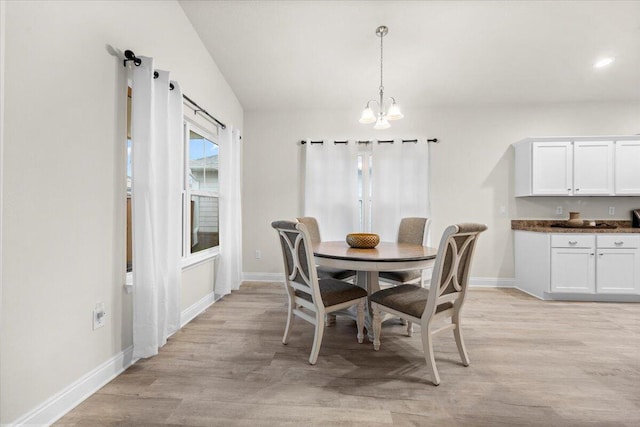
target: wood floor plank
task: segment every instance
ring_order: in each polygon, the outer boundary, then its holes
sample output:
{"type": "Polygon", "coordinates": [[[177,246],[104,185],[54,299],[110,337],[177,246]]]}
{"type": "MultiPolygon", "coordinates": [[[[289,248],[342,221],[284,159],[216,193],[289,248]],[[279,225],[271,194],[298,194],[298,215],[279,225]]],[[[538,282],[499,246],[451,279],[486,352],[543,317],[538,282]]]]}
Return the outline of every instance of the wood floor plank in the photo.
{"type": "Polygon", "coordinates": [[[513,289],[471,289],[463,311],[463,330],[472,366],[466,367],[461,364],[453,336],[445,334],[436,338],[433,346],[442,383],[437,387],[430,384],[419,333],[407,338],[400,323],[391,321],[383,325],[381,350],[374,353],[371,343],[357,344],[355,321],[340,317],[336,324],[327,328],[316,366],[307,363],[313,339],[313,326],[296,319],[288,346],[281,343],[286,315],[286,297],[282,284],[247,282],[240,289],[212,306],[174,335],[156,357],[138,362],[56,423],[61,426],[141,425],[228,426],[498,426],[636,426],[640,424],[640,304],[540,301],[513,289]]]}

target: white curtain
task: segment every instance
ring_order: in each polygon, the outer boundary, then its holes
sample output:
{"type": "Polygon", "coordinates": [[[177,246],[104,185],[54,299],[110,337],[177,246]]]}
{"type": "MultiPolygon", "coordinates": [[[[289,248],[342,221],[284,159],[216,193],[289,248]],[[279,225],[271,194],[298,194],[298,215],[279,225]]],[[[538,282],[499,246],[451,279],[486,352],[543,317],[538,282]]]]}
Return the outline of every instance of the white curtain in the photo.
{"type": "Polygon", "coordinates": [[[375,142],[372,148],[373,159],[372,178],[373,193],[372,200],[372,232],[379,234],[382,241],[396,241],[400,220],[404,217],[429,217],[430,213],[429,192],[429,147],[426,141],[420,139],[418,143],[408,142],[404,143],[397,139],[390,143],[381,143],[375,142]]]}
{"type": "Polygon", "coordinates": [[[227,295],[233,290],[239,289],[241,283],[242,267],[242,206],[241,202],[242,152],[241,138],[238,130],[229,126],[225,129],[221,129],[220,136],[220,187],[219,191],[220,215],[220,255],[216,274],[215,295],[227,295]]]}
{"type": "Polygon", "coordinates": [[[336,144],[331,139],[321,144],[313,144],[309,142],[305,145],[305,192],[304,215],[315,217],[318,221],[323,240],[344,240],[346,235],[360,230],[359,220],[358,173],[358,156],[357,143],[352,141],[336,144]]]}
{"type": "Polygon", "coordinates": [[[158,77],[154,78],[153,58],[142,57],[141,66],[133,66],[132,89],[132,201],[134,309],[133,324],[134,358],[149,357],[158,354],[158,349],[166,343],[167,337],[180,327],[181,238],[181,193],[180,182],[182,135],[182,96],[178,83],[172,82],[175,90],[170,90],[169,72],[158,70],[158,77]]]}

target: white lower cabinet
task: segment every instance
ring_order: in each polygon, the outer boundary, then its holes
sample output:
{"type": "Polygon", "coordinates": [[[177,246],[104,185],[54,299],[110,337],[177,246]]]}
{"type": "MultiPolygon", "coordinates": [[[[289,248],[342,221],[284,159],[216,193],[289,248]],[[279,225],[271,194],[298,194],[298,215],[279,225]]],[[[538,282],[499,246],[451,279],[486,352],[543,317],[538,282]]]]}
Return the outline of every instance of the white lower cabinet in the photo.
{"type": "Polygon", "coordinates": [[[591,235],[573,234],[553,234],[551,238],[551,292],[566,292],[593,293],[595,290],[595,247],[596,241],[595,236],[591,235]]]}
{"type": "Polygon", "coordinates": [[[597,291],[605,293],[640,293],[639,277],[640,275],[640,236],[621,236],[605,235],[603,236],[597,236],[597,252],[596,273],[597,291]]]}
{"type": "Polygon", "coordinates": [[[552,248],[551,255],[551,292],[566,292],[593,293],[595,290],[596,277],[595,276],[595,260],[594,249],[572,248],[552,248]]]}
{"type": "Polygon", "coordinates": [[[584,298],[594,300],[611,298],[625,300],[624,296],[632,296],[631,300],[637,300],[640,293],[640,235],[628,234],[574,234],[570,233],[554,234],[520,231],[516,231],[515,241],[516,275],[516,287],[543,299],[580,299],[584,298]]]}

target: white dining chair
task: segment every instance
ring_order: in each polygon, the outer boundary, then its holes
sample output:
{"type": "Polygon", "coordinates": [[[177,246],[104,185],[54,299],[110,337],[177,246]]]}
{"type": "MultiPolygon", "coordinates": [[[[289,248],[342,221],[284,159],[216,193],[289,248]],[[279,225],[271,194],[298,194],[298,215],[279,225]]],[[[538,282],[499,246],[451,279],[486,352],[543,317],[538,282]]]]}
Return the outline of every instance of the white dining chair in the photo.
{"type": "Polygon", "coordinates": [[[422,342],[426,362],[433,384],[439,385],[440,379],[435,362],[432,341],[434,336],[443,332],[453,330],[458,350],[464,366],[468,366],[470,362],[464,343],[462,335],[460,313],[464,302],[468,284],[470,267],[478,235],[487,229],[486,225],[470,223],[448,226],[441,239],[429,289],[411,285],[402,285],[381,290],[369,296],[373,313],[374,350],[379,350],[381,343],[381,327],[383,311],[407,320],[409,325],[407,334],[411,335],[411,323],[421,325],[422,342]],[[433,323],[450,318],[451,322],[436,329],[433,323]]]}
{"type": "Polygon", "coordinates": [[[359,343],[363,343],[364,317],[364,312],[367,295],[366,290],[347,282],[332,278],[319,279],[311,246],[311,239],[306,226],[303,223],[283,220],[271,222],[272,227],[277,231],[282,250],[285,278],[284,282],[288,297],[288,312],[285,330],[282,342],[287,345],[295,316],[315,325],[314,339],[309,361],[312,365],[316,363],[323,337],[325,322],[325,315],[340,310],[356,305],[357,309],[356,323],[357,327],[357,339],[359,343]]]}

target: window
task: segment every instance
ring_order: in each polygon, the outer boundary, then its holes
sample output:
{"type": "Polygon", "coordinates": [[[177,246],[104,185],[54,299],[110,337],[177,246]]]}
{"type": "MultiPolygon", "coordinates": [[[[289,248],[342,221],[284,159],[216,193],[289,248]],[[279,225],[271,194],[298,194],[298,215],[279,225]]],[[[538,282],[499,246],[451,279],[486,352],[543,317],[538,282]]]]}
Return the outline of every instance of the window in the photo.
{"type": "Polygon", "coordinates": [[[365,232],[371,232],[372,187],[371,178],[372,177],[373,157],[370,152],[362,150],[358,156],[358,195],[359,217],[359,230],[365,232]]]}
{"type": "Polygon", "coordinates": [[[396,139],[370,142],[349,140],[342,144],[332,141],[305,145],[305,192],[304,215],[316,217],[321,225],[325,240],[342,240],[346,234],[358,230],[378,233],[382,240],[392,241],[397,238],[398,225],[403,217],[429,217],[429,165],[428,146],[425,141],[396,139]]]}
{"type": "Polygon", "coordinates": [[[213,248],[219,247],[219,147],[213,140],[213,136],[190,122],[185,122],[185,171],[183,191],[183,244],[183,257],[187,257],[192,254],[213,252],[213,248]]]}
{"type": "MultiPolygon", "coordinates": [[[[183,223],[182,242],[182,256],[184,260],[197,253],[198,257],[187,260],[184,266],[200,261],[214,255],[219,244],[219,147],[214,141],[215,135],[186,120],[184,126],[183,154],[182,213],[183,223]]],[[[131,87],[128,91],[127,108],[126,173],[126,261],[127,283],[132,284],[133,255],[132,240],[132,154],[131,131],[131,87]]]]}

